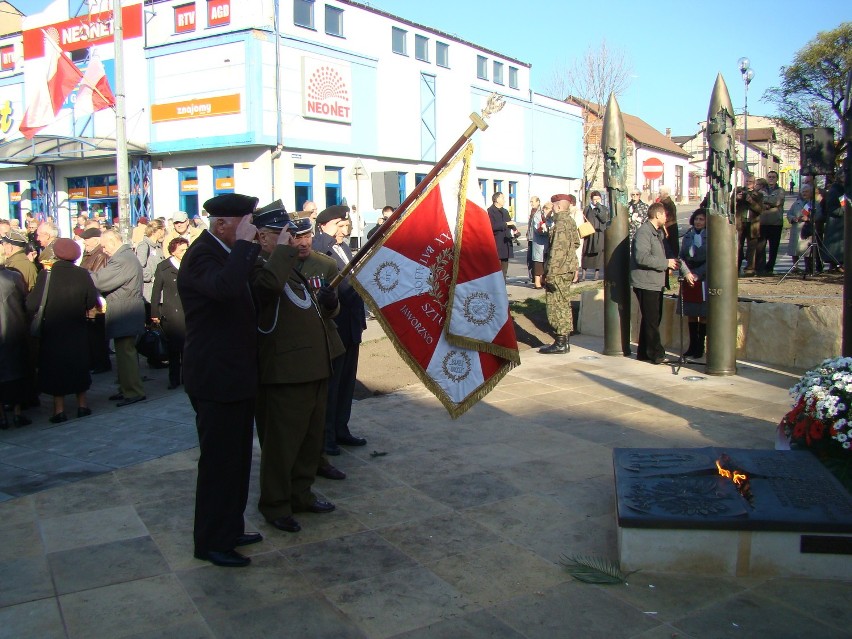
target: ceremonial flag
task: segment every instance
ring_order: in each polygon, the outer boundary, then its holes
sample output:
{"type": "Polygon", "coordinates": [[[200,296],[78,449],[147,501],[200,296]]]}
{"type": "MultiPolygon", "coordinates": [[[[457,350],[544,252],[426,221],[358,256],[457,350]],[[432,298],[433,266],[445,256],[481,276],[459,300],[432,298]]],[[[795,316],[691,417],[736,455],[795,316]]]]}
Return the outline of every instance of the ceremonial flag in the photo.
{"type": "Polygon", "coordinates": [[[40,130],[54,121],[64,102],[83,77],[82,73],[58,46],[58,33],[55,28],[43,29],[45,45],[45,54],[47,58],[47,71],[44,83],[37,86],[33,100],[28,106],[20,124],[19,130],[25,138],[30,139],[40,130]]]}
{"type": "Polygon", "coordinates": [[[379,241],[374,250],[353,269],[353,284],[362,295],[402,357],[454,418],[462,414],[491,390],[504,375],[520,362],[513,327],[508,310],[508,300],[490,225],[483,229],[482,207],[467,199],[468,185],[473,147],[469,144],[440,173],[379,241]],[[499,275],[500,287],[495,284],[495,273],[499,275]]]}
{"type": "Polygon", "coordinates": [[[75,115],[80,117],[115,105],[115,98],[110,86],[102,63],[98,57],[92,57],[80,84],[74,108],[75,115]]]}

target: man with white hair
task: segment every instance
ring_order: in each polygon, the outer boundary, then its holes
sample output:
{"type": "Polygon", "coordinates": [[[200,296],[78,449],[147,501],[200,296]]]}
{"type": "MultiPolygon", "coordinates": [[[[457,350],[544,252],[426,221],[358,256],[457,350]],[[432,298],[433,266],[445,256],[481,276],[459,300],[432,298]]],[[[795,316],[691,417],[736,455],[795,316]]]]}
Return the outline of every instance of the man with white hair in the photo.
{"type": "Polygon", "coordinates": [[[36,240],[41,248],[38,259],[41,264],[49,268],[52,263],[56,259],[53,250],[53,245],[58,237],[59,233],[55,225],[50,219],[39,224],[36,233],[36,240]]]}

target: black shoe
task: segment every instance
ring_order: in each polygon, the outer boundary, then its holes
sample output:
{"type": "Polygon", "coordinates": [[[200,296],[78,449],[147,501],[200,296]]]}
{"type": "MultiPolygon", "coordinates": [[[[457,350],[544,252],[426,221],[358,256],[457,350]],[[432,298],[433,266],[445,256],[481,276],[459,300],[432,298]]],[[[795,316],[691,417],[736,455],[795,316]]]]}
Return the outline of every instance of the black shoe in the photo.
{"type": "Polygon", "coordinates": [[[355,436],[350,433],[336,438],[336,442],[338,445],[355,446],[353,447],[361,446],[365,446],[367,442],[367,439],[355,436]]]}
{"type": "Polygon", "coordinates": [[[336,509],[335,505],[330,502],[319,500],[317,500],[300,510],[304,511],[319,514],[323,514],[332,512],[336,509]]]}
{"type": "Polygon", "coordinates": [[[49,418],[49,422],[56,424],[61,423],[67,421],[67,417],[64,411],[56,414],[49,418]]]}
{"type": "Polygon", "coordinates": [[[319,467],[317,471],[317,475],[332,480],[342,480],[346,478],[346,473],[329,464],[319,467]]]}
{"type": "Polygon", "coordinates": [[[209,561],[215,565],[223,567],[246,567],[251,563],[251,559],[242,555],[234,550],[225,552],[215,551],[210,551],[205,554],[196,552],[194,556],[198,559],[209,561]]]}
{"type": "Polygon", "coordinates": [[[147,399],[145,395],[135,397],[131,398],[126,398],[116,404],[117,407],[121,407],[137,403],[138,402],[143,401],[147,399]]]}
{"type": "Polygon", "coordinates": [[[567,335],[558,335],[557,333],[554,343],[549,346],[546,346],[539,349],[539,352],[543,354],[565,354],[569,352],[570,348],[567,335]]]}
{"type": "Polygon", "coordinates": [[[30,425],[32,424],[32,420],[25,415],[21,414],[22,415],[13,415],[13,422],[14,426],[19,427],[30,425]]]}
{"type": "Polygon", "coordinates": [[[263,538],[261,534],[257,532],[252,532],[248,533],[244,533],[237,538],[236,543],[237,547],[250,545],[261,542],[263,538]]]}
{"type": "Polygon", "coordinates": [[[110,401],[118,401],[126,399],[122,393],[118,393],[108,397],[109,402],[110,401]]]}
{"type": "Polygon", "coordinates": [[[291,515],[279,518],[270,522],[269,523],[278,529],[286,532],[295,533],[301,531],[301,526],[291,515]]]}
{"type": "Polygon", "coordinates": [[[324,451],[326,455],[334,456],[338,456],[342,453],[340,447],[336,444],[328,444],[324,447],[324,451]]]}
{"type": "Polygon", "coordinates": [[[78,407],[77,413],[77,417],[80,418],[89,416],[92,414],[92,410],[90,408],[86,407],[78,407]]]}

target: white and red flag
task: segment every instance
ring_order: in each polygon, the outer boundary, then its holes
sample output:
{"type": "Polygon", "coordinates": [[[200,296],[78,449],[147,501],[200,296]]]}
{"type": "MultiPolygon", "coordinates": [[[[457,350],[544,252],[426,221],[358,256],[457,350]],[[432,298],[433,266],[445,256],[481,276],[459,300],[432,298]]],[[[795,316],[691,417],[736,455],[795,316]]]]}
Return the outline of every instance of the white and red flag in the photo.
{"type": "Polygon", "coordinates": [[[83,75],[79,69],[64,53],[58,46],[58,33],[54,27],[43,30],[45,45],[45,55],[47,59],[47,67],[44,84],[37,86],[33,100],[30,102],[22,119],[19,129],[23,136],[30,140],[40,130],[54,121],[64,102],[80,81],[83,75]]]}
{"type": "Polygon", "coordinates": [[[353,270],[353,282],[375,314],[402,357],[442,403],[453,418],[458,417],[488,393],[507,372],[520,362],[513,325],[509,314],[507,293],[486,212],[467,196],[473,146],[469,142],[401,216],[367,256],[353,270]]]}
{"type": "Polygon", "coordinates": [[[75,103],[74,110],[77,117],[90,114],[115,105],[115,97],[109,85],[103,65],[98,57],[92,55],[80,85],[75,103]]]}

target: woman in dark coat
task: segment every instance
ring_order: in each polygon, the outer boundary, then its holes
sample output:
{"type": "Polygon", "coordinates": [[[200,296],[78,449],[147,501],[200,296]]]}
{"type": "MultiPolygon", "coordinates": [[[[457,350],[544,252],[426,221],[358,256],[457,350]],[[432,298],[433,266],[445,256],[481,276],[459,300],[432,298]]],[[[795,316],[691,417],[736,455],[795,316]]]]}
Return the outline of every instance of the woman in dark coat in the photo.
{"type": "Polygon", "coordinates": [[[29,419],[21,413],[21,402],[26,393],[26,366],[28,359],[28,324],[25,312],[26,285],[19,271],[0,267],[0,428],[5,429],[11,425],[22,426],[32,423],[29,419]],[[7,404],[14,406],[14,413],[9,417],[2,407],[7,404]]]}
{"type": "Polygon", "coordinates": [[[177,288],[177,279],[180,263],[188,247],[188,241],[181,237],[176,237],[169,242],[167,249],[171,256],[158,264],[154,275],[151,299],[151,319],[156,323],[160,323],[168,340],[169,362],[169,389],[176,389],[181,383],[181,370],[182,354],[186,331],[184,312],[177,288]]]}
{"type": "Polygon", "coordinates": [[[580,281],[585,280],[586,270],[591,270],[593,279],[598,280],[598,271],[603,277],[604,261],[604,233],[610,221],[608,206],[601,204],[601,193],[593,190],[590,195],[590,203],[584,211],[584,217],[595,228],[595,233],[589,235],[583,239],[583,248],[580,281]]]}
{"type": "Polygon", "coordinates": [[[83,417],[92,414],[87,404],[86,393],[91,384],[87,328],[87,313],[98,304],[98,295],[89,272],[73,263],[81,254],[80,248],[72,239],[60,238],[53,244],[56,260],[50,271],[49,280],[47,270],[39,273],[35,287],[27,299],[27,310],[31,316],[35,314],[41,303],[47,287],[47,296],[39,340],[38,383],[40,391],[54,396],[54,415],[49,419],[53,423],[66,422],[64,395],[76,394],[78,406],[77,417],[83,417]]]}

